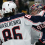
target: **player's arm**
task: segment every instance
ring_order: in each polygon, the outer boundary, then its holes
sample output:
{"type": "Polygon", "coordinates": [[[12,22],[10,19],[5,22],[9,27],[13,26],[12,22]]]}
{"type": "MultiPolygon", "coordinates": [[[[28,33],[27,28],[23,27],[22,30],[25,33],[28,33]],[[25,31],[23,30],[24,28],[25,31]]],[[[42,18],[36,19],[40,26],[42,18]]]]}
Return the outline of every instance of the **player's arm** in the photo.
{"type": "Polygon", "coordinates": [[[41,18],[41,16],[37,16],[25,15],[25,24],[30,25],[34,24],[33,25],[35,24],[33,23],[37,23],[40,22],[41,18]]]}
{"type": "Polygon", "coordinates": [[[38,25],[38,26],[32,26],[35,28],[41,31],[42,27],[40,27],[44,25],[40,24],[39,26],[39,24],[40,22],[44,22],[45,20],[44,21],[45,17],[43,16],[37,16],[25,15],[25,24],[30,25],[36,25],[34,24],[38,25]],[[38,24],[36,24],[36,23],[37,23],[38,24]]]}
{"type": "Polygon", "coordinates": [[[31,21],[35,23],[39,22],[43,22],[45,18],[45,17],[41,16],[35,16],[29,15],[25,15],[25,18],[29,20],[30,21],[31,21]]]}

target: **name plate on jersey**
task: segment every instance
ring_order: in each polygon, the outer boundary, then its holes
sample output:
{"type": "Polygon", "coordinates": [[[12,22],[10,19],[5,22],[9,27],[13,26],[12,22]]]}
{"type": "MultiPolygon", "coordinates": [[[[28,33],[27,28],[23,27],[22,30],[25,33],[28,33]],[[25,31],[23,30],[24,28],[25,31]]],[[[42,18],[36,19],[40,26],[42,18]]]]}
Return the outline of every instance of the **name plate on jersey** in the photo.
{"type": "Polygon", "coordinates": [[[16,25],[17,24],[21,24],[21,20],[19,18],[18,20],[14,20],[7,22],[2,23],[0,24],[0,28],[3,28],[16,25]]]}

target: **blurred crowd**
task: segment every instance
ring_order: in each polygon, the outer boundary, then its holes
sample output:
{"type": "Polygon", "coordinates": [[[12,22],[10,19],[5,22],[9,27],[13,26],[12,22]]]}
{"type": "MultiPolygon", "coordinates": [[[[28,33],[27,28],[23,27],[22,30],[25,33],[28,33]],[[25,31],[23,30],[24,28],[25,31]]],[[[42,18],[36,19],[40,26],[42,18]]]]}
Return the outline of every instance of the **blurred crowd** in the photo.
{"type": "MultiPolygon", "coordinates": [[[[37,2],[36,1],[33,1],[32,5],[31,5],[31,1],[30,0],[25,0],[25,1],[24,0],[14,0],[15,3],[16,3],[17,7],[15,12],[17,14],[17,13],[21,13],[24,12],[25,14],[31,14],[31,15],[35,15],[38,14],[40,11],[42,11],[45,6],[44,5],[43,3],[37,2]],[[30,5],[31,5],[31,6],[30,5]]],[[[0,10],[0,16],[1,18],[3,17],[1,16],[2,15],[0,10]]],[[[13,1],[13,0],[12,0],[13,1]]],[[[1,10],[1,9],[0,9],[1,10]]]]}
{"type": "Polygon", "coordinates": [[[23,12],[29,14],[29,11],[28,2],[25,2],[25,3],[21,0],[15,0],[15,2],[17,6],[16,13],[20,13],[23,12]]]}

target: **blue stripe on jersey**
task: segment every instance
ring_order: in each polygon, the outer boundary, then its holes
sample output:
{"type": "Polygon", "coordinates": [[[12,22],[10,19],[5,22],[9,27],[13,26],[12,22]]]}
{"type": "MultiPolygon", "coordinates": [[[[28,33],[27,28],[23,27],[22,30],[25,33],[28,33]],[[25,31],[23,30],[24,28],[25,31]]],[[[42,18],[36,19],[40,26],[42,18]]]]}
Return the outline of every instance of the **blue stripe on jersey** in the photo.
{"type": "Polygon", "coordinates": [[[24,17],[27,18],[28,20],[32,20],[31,21],[35,23],[40,22],[44,22],[45,21],[45,17],[43,16],[31,16],[31,18],[29,19],[30,18],[24,17]]]}
{"type": "Polygon", "coordinates": [[[40,39],[43,43],[45,40],[45,33],[43,31],[43,35],[41,39],[40,39]]]}
{"type": "Polygon", "coordinates": [[[14,19],[20,17],[25,16],[25,13],[19,13],[21,14],[17,14],[13,16],[0,19],[0,22],[8,21],[12,19],[14,19]],[[10,18],[9,20],[7,19],[10,18]]]}
{"type": "Polygon", "coordinates": [[[44,22],[45,21],[45,17],[41,16],[43,17],[39,16],[33,16],[29,19],[32,21],[36,23],[37,22],[44,22]]]}

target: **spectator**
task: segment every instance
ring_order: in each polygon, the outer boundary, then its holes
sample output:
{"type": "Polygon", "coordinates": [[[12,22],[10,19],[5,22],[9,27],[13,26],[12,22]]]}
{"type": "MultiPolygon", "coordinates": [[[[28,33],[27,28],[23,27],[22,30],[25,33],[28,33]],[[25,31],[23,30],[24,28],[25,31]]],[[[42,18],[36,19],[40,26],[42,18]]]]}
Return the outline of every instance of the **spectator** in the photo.
{"type": "Polygon", "coordinates": [[[29,15],[29,2],[28,0],[25,4],[25,9],[29,15]]]}
{"type": "Polygon", "coordinates": [[[17,13],[21,13],[23,9],[24,10],[25,10],[24,5],[22,2],[22,0],[15,0],[15,2],[17,6],[16,14],[17,13]]]}

